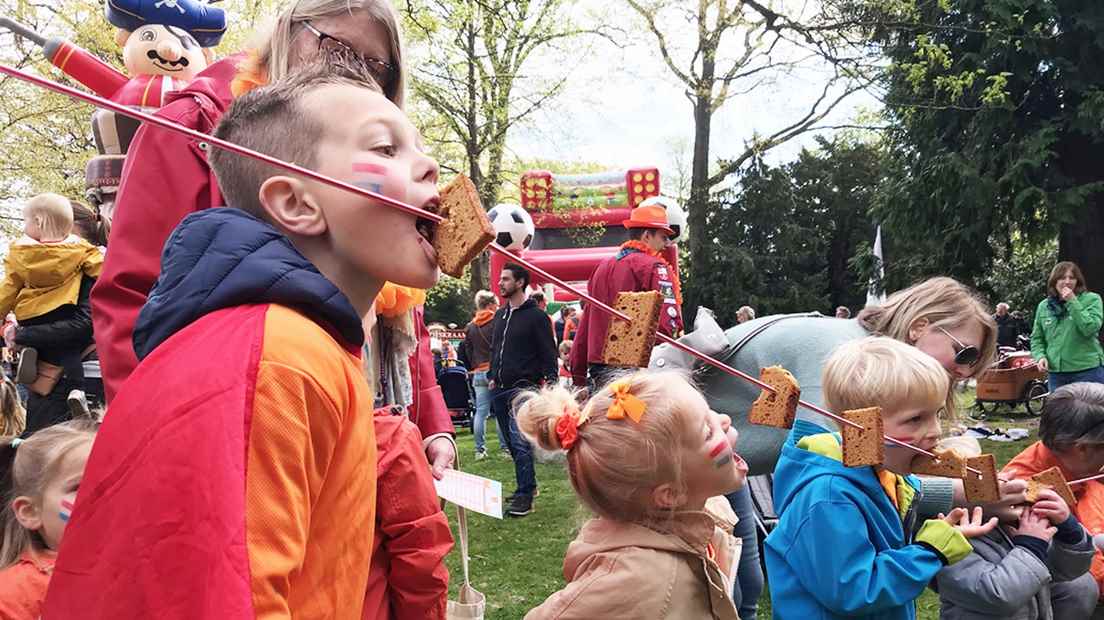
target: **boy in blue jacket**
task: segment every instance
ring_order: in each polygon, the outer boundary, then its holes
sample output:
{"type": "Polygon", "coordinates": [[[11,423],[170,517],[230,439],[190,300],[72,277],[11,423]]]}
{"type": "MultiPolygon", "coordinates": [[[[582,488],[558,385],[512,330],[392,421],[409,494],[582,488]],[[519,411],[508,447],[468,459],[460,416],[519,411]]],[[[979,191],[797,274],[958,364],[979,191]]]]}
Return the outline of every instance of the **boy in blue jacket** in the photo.
{"type": "MultiPolygon", "coordinates": [[[[913,537],[920,483],[910,472],[914,452],[887,443],[883,466],[844,467],[840,435],[799,419],[786,442],[775,470],[774,499],[781,521],[766,540],[765,551],[774,618],[813,620],[841,618],[915,619],[915,600],[943,566],[955,563],[972,553],[967,537],[981,536],[996,527],[996,518],[983,525],[980,508],[972,516],[957,508],[948,517],[925,521],[913,537]]],[[[947,400],[949,377],[940,364],[920,350],[891,338],[871,337],[842,344],[830,357],[823,372],[823,388],[827,407],[836,412],[874,406],[881,406],[886,435],[929,450],[940,437],[940,416],[947,400]]]]}

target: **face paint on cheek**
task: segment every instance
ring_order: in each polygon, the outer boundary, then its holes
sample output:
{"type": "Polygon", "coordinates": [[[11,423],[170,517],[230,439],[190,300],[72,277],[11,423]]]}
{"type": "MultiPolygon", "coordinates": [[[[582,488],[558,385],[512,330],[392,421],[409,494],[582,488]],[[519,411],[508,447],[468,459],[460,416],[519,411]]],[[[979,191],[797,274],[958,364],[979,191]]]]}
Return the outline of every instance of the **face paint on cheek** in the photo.
{"type": "Polygon", "coordinates": [[[727,440],[723,439],[711,449],[709,455],[713,461],[714,467],[719,468],[729,464],[732,459],[727,440]]]}
{"type": "Polygon", "coordinates": [[[353,180],[351,184],[367,189],[376,193],[381,193],[385,181],[388,174],[388,169],[383,165],[365,162],[354,162],[352,168],[353,180]]]}
{"type": "Polygon", "coordinates": [[[59,513],[59,517],[63,522],[67,522],[70,519],[73,508],[73,504],[67,500],[62,500],[60,504],[61,506],[61,510],[59,513]]]}

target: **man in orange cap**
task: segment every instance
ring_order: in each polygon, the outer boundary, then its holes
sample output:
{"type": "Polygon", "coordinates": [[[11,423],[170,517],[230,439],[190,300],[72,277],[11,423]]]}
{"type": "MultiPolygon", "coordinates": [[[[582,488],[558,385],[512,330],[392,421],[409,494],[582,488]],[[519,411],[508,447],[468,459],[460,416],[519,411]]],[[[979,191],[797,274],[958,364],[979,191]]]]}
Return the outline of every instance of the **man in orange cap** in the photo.
{"type": "MultiPolygon", "coordinates": [[[[623,225],[629,230],[629,241],[622,244],[618,252],[600,263],[590,278],[587,288],[589,294],[611,307],[619,292],[658,291],[663,295],[664,303],[660,315],[659,329],[665,334],[675,336],[683,329],[677,279],[674,271],[661,254],[673,233],[668,223],[666,211],[661,205],[636,207],[623,225]]],[[[611,318],[607,313],[597,309],[587,309],[579,325],[571,355],[571,366],[575,386],[588,385],[592,391],[606,383],[611,369],[600,360],[611,318]]]]}

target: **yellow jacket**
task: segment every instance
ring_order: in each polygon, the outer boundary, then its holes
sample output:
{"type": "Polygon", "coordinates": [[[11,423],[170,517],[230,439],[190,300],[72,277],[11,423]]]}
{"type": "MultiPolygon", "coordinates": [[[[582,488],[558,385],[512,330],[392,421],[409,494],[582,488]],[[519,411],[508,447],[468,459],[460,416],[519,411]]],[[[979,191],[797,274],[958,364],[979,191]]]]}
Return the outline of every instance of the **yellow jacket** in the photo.
{"type": "Polygon", "coordinates": [[[77,303],[82,276],[99,277],[104,259],[103,253],[99,249],[77,236],[71,235],[60,243],[41,243],[25,236],[12,243],[5,261],[5,276],[0,285],[0,319],[14,310],[17,319],[23,321],[45,314],[63,305],[77,303]]]}

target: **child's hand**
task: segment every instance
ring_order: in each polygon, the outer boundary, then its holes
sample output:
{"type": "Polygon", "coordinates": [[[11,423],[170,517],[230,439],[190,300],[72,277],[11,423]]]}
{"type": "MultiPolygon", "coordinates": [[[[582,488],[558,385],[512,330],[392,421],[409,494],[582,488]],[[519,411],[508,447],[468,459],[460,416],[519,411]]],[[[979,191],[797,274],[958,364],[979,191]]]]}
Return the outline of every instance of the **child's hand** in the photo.
{"type": "Polygon", "coordinates": [[[1014,535],[1032,536],[1049,542],[1056,532],[1057,528],[1051,525],[1047,517],[1042,516],[1032,507],[1028,507],[1022,512],[1018,527],[1011,529],[1014,535]]]}
{"type": "Polygon", "coordinates": [[[988,533],[998,524],[997,517],[993,517],[983,524],[983,510],[979,507],[975,507],[971,513],[965,508],[954,508],[949,515],[940,514],[939,518],[947,522],[967,538],[979,537],[988,533]]]}
{"type": "Polygon", "coordinates": [[[1051,524],[1056,526],[1065,522],[1070,516],[1070,511],[1066,502],[1054,491],[1050,489],[1045,489],[1038,493],[1039,499],[1030,510],[1033,513],[1038,515],[1042,518],[1048,519],[1051,524]]]}

